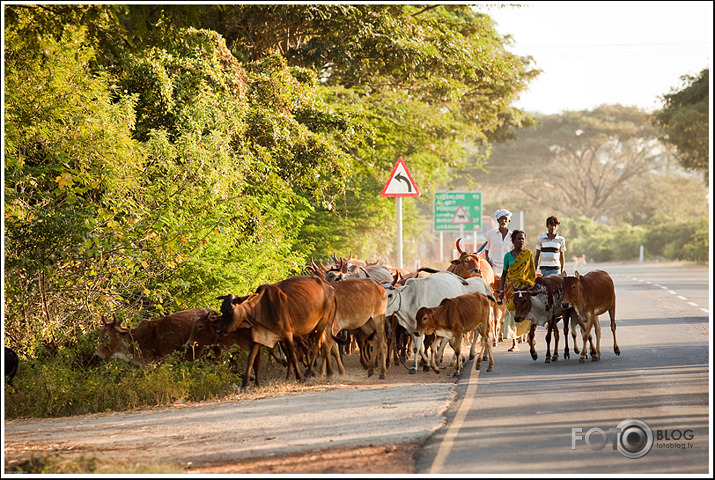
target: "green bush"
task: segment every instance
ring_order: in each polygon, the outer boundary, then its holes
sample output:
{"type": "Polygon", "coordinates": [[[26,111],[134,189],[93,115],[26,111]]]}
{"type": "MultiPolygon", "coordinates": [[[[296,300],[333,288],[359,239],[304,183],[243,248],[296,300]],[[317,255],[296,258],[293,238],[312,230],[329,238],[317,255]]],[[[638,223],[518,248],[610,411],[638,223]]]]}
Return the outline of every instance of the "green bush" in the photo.
{"type": "Polygon", "coordinates": [[[688,260],[686,261],[707,262],[709,257],[709,222],[707,218],[691,219],[673,223],[663,220],[647,226],[625,226],[613,227],[606,225],[600,225],[587,218],[582,217],[568,222],[560,234],[566,238],[569,255],[586,254],[589,261],[598,262],[621,261],[633,261],[639,258],[641,245],[643,246],[645,259],[662,259],[676,261],[688,260]]]}
{"type": "Polygon", "coordinates": [[[109,411],[118,411],[145,406],[163,405],[176,401],[200,401],[223,397],[234,392],[234,384],[240,384],[240,374],[245,368],[247,353],[237,350],[227,350],[218,358],[207,358],[194,361],[183,361],[180,352],[167,357],[161,362],[137,366],[122,360],[111,360],[90,366],[85,345],[57,349],[54,353],[44,352],[32,358],[21,357],[19,368],[12,385],[5,386],[5,415],[8,419],[22,417],[57,417],[109,411]]]}

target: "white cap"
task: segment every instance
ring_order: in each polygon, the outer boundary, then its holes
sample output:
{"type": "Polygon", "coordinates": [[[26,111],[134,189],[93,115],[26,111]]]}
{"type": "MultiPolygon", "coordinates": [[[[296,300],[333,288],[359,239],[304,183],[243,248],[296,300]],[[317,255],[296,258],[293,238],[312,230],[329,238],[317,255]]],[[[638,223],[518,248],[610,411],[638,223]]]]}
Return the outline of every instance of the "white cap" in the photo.
{"type": "Polygon", "coordinates": [[[512,213],[505,209],[500,209],[495,212],[495,217],[497,221],[502,217],[506,216],[510,221],[512,214],[512,213]]]}

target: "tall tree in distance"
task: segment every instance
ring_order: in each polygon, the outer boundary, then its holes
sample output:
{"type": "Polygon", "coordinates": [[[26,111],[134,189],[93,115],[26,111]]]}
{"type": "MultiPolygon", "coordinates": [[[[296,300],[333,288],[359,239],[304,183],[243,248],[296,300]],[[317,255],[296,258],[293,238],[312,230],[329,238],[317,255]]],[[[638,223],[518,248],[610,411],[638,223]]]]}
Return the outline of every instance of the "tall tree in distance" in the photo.
{"type": "Polygon", "coordinates": [[[604,105],[592,111],[575,111],[536,118],[540,122],[537,127],[521,131],[518,140],[495,147],[492,159],[496,172],[508,172],[510,191],[522,199],[522,204],[528,204],[542,211],[562,212],[560,216],[583,216],[597,221],[618,215],[622,208],[621,193],[632,188],[636,180],[654,168],[659,168],[667,158],[663,145],[659,142],[656,128],[649,120],[648,114],[636,108],[617,105],[604,105]]]}
{"type": "Polygon", "coordinates": [[[703,172],[705,180],[709,182],[709,69],[703,69],[698,76],[685,75],[681,78],[684,87],[663,96],[665,107],[655,114],[656,121],[663,129],[662,140],[677,146],[677,157],[681,165],[687,169],[703,172]]]}

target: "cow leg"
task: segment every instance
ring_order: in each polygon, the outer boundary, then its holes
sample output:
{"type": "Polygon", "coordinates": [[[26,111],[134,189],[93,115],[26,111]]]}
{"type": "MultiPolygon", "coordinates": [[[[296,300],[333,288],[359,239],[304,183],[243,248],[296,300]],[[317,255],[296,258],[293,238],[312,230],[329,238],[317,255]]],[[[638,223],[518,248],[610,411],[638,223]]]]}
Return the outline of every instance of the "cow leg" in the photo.
{"type": "MultiPolygon", "coordinates": [[[[310,342],[309,340],[310,348],[309,346],[308,364],[305,375],[306,377],[310,377],[314,376],[314,369],[318,355],[323,353],[323,346],[327,340],[323,341],[329,336],[329,331],[326,331],[324,327],[321,331],[320,328],[309,334],[310,342]]],[[[326,359],[329,361],[329,354],[326,359]]],[[[332,340],[332,336],[330,336],[330,340],[332,340]]],[[[332,369],[332,365],[328,367],[332,369]]]]}
{"type": "Polygon", "coordinates": [[[429,336],[425,336],[424,341],[420,355],[420,359],[419,364],[421,364],[423,368],[423,371],[428,372],[430,368],[428,354],[427,350],[428,348],[432,349],[436,348],[437,337],[433,334],[429,336]]]}
{"type": "Polygon", "coordinates": [[[411,374],[416,374],[422,349],[424,341],[424,335],[415,335],[413,332],[412,336],[413,342],[413,365],[409,372],[411,374]]]}
{"type": "MultiPolygon", "coordinates": [[[[497,337],[496,332],[498,331],[499,311],[499,306],[494,302],[492,306],[491,319],[490,327],[491,337],[488,341],[491,341],[493,346],[497,346],[497,337]]],[[[475,337],[477,334],[475,329],[475,331],[475,337]]]]}
{"type": "Polygon", "coordinates": [[[336,341],[332,341],[332,345],[331,346],[330,351],[335,359],[339,374],[344,376],[345,372],[344,364],[343,364],[340,350],[339,346],[336,341]]]}
{"type": "MultiPolygon", "coordinates": [[[[588,354],[587,350],[585,346],[588,341],[591,345],[591,354],[593,359],[596,353],[591,340],[591,330],[593,326],[593,317],[591,314],[587,314],[587,320],[582,328],[583,332],[583,343],[581,352],[579,360],[579,363],[584,363],[588,354]]],[[[579,322],[583,325],[584,323],[580,317],[579,322]]],[[[596,317],[596,322],[598,322],[598,318],[596,317]]]]}
{"type": "Polygon", "coordinates": [[[554,335],[554,349],[553,354],[551,358],[552,361],[558,361],[558,351],[559,337],[558,322],[558,318],[552,319],[551,327],[553,331],[554,335]]]}
{"type": "Polygon", "coordinates": [[[294,343],[292,337],[290,337],[285,339],[284,345],[286,350],[286,355],[288,359],[289,365],[287,370],[286,381],[290,378],[291,371],[294,371],[295,375],[297,381],[302,382],[304,381],[303,375],[301,373],[299,368],[295,350],[294,343]]]}
{"type": "Polygon", "coordinates": [[[601,347],[600,343],[601,339],[601,330],[600,323],[598,317],[595,313],[591,313],[591,321],[594,326],[594,330],[596,338],[596,350],[594,354],[592,354],[592,361],[596,361],[600,360],[600,356],[601,347]]]}
{"type": "MultiPolygon", "coordinates": [[[[538,356],[535,347],[535,333],[537,325],[536,323],[532,322],[528,335],[528,340],[530,347],[530,353],[533,360],[537,360],[538,356]]],[[[548,355],[547,360],[548,362],[548,355]]],[[[547,341],[548,343],[548,338],[547,341]]]]}
{"type": "MultiPolygon", "coordinates": [[[[242,380],[241,390],[245,390],[249,384],[252,371],[254,368],[254,362],[257,363],[258,361],[258,355],[260,351],[261,344],[254,342],[252,344],[247,362],[246,371],[244,376],[242,380]]],[[[258,376],[256,374],[255,378],[258,386],[258,376]]]]}
{"type": "Polygon", "coordinates": [[[547,333],[545,339],[547,346],[546,356],[545,363],[550,363],[551,361],[551,357],[550,344],[552,336],[553,325],[551,321],[546,325],[547,331],[547,333]]]}
{"type": "Polygon", "coordinates": [[[441,365],[443,361],[444,353],[449,342],[449,339],[446,337],[440,337],[438,353],[438,364],[441,365]]]}
{"type": "Polygon", "coordinates": [[[477,346],[477,343],[479,339],[479,334],[477,330],[476,329],[473,333],[473,335],[472,342],[470,347],[469,360],[473,360],[475,358],[477,346]]]}
{"type": "Polygon", "coordinates": [[[379,357],[381,363],[380,368],[380,374],[379,379],[385,379],[387,371],[387,361],[388,357],[387,350],[387,343],[386,332],[384,331],[384,327],[385,323],[381,320],[377,320],[376,323],[377,326],[376,331],[376,338],[378,349],[373,349],[379,357]],[[379,326],[380,324],[384,326],[381,329],[379,326]]]}
{"type": "MultiPolygon", "coordinates": [[[[563,328],[564,336],[564,344],[565,342],[564,351],[564,358],[569,360],[570,356],[568,341],[569,321],[568,315],[564,314],[563,313],[562,318],[564,325],[564,330],[563,328]]],[[[575,336],[574,338],[574,347],[575,345],[575,336]]]]}
{"type": "MultiPolygon", "coordinates": [[[[571,317],[571,316],[578,315],[574,312],[571,312],[570,315],[569,323],[572,330],[571,335],[573,342],[573,349],[575,354],[580,354],[580,351],[578,347],[577,340],[577,327],[581,328],[581,332],[583,335],[583,329],[578,322],[577,318],[571,317]]],[[[585,348],[585,344],[582,344],[582,348],[585,348]]]]}
{"type": "MultiPolygon", "coordinates": [[[[485,349],[488,348],[487,353],[491,351],[491,345],[489,344],[488,333],[484,336],[484,329],[480,327],[479,331],[481,340],[481,348],[478,356],[476,361],[475,370],[480,370],[483,359],[485,353],[485,349]]],[[[491,366],[491,359],[489,365],[491,366]]]]}
{"type": "Polygon", "coordinates": [[[367,367],[368,373],[368,377],[372,376],[374,373],[378,358],[380,354],[379,345],[377,349],[374,343],[375,340],[374,335],[367,339],[363,343],[365,350],[365,359],[367,367]]]}
{"type": "Polygon", "coordinates": [[[444,360],[444,353],[446,349],[446,347],[449,342],[449,340],[445,337],[440,337],[438,351],[438,362],[441,366],[444,360]]]}
{"type": "MultiPolygon", "coordinates": [[[[332,354],[332,346],[326,340],[320,348],[321,362],[321,366],[319,374],[322,378],[324,376],[328,377],[333,375],[333,371],[331,358],[332,354]]],[[[333,343],[337,345],[334,341],[333,343]]]]}
{"type": "Polygon", "coordinates": [[[620,355],[620,350],[617,344],[616,338],[616,334],[615,311],[615,303],[608,311],[610,319],[614,345],[614,352],[616,355],[620,355]]]}
{"type": "Polygon", "coordinates": [[[260,361],[260,354],[256,354],[253,364],[253,374],[256,387],[260,387],[259,373],[260,361]]]}
{"type": "Polygon", "coordinates": [[[491,372],[493,371],[494,363],[493,355],[492,346],[488,340],[489,334],[489,332],[487,331],[483,341],[483,348],[485,348],[487,352],[488,359],[488,365],[487,372],[491,372]]]}
{"type": "MultiPolygon", "coordinates": [[[[436,351],[433,349],[431,350],[430,359],[430,364],[431,368],[436,372],[434,373],[438,373],[440,372],[439,368],[436,363],[435,359],[436,355],[436,351]]],[[[411,370],[410,373],[412,373],[411,370]]]]}
{"type": "Polygon", "coordinates": [[[454,337],[454,343],[453,348],[455,353],[456,361],[455,372],[452,376],[459,377],[461,373],[461,365],[462,361],[461,356],[461,348],[462,344],[463,334],[457,332],[454,337]]]}

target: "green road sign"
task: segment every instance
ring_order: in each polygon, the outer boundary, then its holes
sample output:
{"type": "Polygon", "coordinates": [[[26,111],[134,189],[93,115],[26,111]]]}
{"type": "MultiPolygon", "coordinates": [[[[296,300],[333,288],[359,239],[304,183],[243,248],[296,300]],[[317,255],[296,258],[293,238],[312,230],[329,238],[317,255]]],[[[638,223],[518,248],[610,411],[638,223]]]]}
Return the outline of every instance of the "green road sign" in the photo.
{"type": "Polygon", "coordinates": [[[480,230],[482,217],[481,206],[481,192],[436,192],[434,206],[434,226],[436,231],[451,231],[463,229],[465,230],[480,230]]]}

